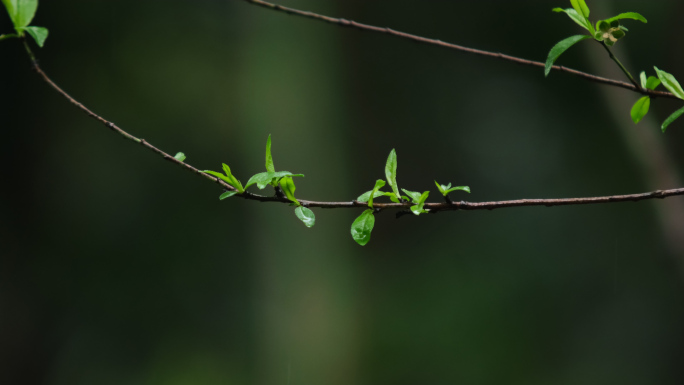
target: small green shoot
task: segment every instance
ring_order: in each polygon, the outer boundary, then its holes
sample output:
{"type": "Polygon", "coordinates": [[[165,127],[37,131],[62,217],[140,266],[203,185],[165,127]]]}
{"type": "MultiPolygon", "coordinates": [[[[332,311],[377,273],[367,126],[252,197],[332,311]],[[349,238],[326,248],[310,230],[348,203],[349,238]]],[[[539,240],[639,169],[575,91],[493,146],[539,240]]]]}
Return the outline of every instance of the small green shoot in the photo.
{"type": "Polygon", "coordinates": [[[48,35],[48,28],[33,26],[29,25],[34,18],[38,5],[38,0],[1,0],[7,11],[17,34],[3,35],[0,38],[2,40],[13,37],[24,37],[26,31],[35,40],[39,47],[43,47],[48,35]]]}
{"type": "Polygon", "coordinates": [[[352,237],[359,245],[364,246],[370,241],[371,233],[374,227],[375,219],[373,214],[374,210],[372,209],[367,209],[358,217],[354,221],[351,226],[351,233],[352,237]]]}
{"type": "Polygon", "coordinates": [[[245,191],[240,181],[232,175],[230,168],[224,163],[223,168],[225,175],[218,172],[213,171],[209,170],[204,170],[203,172],[219,178],[236,189],[238,193],[242,193],[245,191]]]}
{"type": "Polygon", "coordinates": [[[414,215],[419,215],[423,213],[428,213],[428,211],[423,208],[426,201],[429,195],[429,191],[424,191],[421,195],[418,200],[415,205],[410,208],[414,215]]]}
{"type": "Polygon", "coordinates": [[[183,163],[186,158],[185,154],[181,152],[179,152],[173,157],[177,160],[183,163]]]}
{"type": "Polygon", "coordinates": [[[289,200],[293,202],[296,206],[300,206],[299,201],[295,198],[294,193],[296,189],[293,178],[288,176],[287,176],[280,179],[279,184],[284,193],[289,200]]]}
{"type": "Polygon", "coordinates": [[[468,193],[472,192],[471,191],[469,186],[461,186],[451,187],[451,182],[447,185],[440,185],[436,180],[435,183],[437,187],[441,194],[445,197],[447,197],[450,192],[457,191],[457,190],[464,191],[468,193]]]}
{"type": "Polygon", "coordinates": [[[373,208],[373,200],[375,195],[379,192],[380,188],[384,187],[386,184],[384,180],[378,179],[373,189],[369,195],[368,204],[369,208],[373,208]]]}

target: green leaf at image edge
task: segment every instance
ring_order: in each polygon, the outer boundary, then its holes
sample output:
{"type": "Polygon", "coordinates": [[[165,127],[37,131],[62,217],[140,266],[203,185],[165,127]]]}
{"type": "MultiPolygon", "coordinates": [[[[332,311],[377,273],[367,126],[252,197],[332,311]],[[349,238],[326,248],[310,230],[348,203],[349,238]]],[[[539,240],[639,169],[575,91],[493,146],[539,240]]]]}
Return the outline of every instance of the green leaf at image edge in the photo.
{"type": "Polygon", "coordinates": [[[309,228],[314,226],[315,224],[315,216],[312,210],[302,206],[300,206],[295,209],[295,213],[298,218],[309,228]]]}
{"type": "Polygon", "coordinates": [[[630,113],[631,117],[635,124],[639,123],[642,119],[648,112],[650,107],[650,97],[644,96],[637,101],[633,106],[630,113]]]}
{"type": "Polygon", "coordinates": [[[48,29],[43,27],[30,26],[24,28],[33,38],[38,46],[42,48],[46,39],[47,39],[49,33],[48,29]]]}
{"type": "Polygon", "coordinates": [[[592,36],[584,35],[576,35],[565,39],[556,44],[550,51],[547,59],[545,65],[545,76],[548,76],[555,62],[558,58],[563,53],[572,46],[580,41],[590,38],[592,36]]]}
{"type": "Polygon", "coordinates": [[[364,246],[370,241],[371,233],[374,227],[375,220],[372,209],[368,209],[363,212],[360,216],[355,219],[351,226],[351,233],[352,237],[359,245],[364,246]]]}
{"type": "Polygon", "coordinates": [[[664,133],[668,126],[683,114],[684,114],[684,106],[669,116],[662,125],[661,128],[663,133],[664,133]]]}
{"type": "Polygon", "coordinates": [[[18,32],[25,27],[27,27],[34,18],[38,5],[38,0],[2,0],[6,7],[15,28],[18,32]]]}
{"type": "Polygon", "coordinates": [[[664,87],[665,87],[673,94],[680,99],[684,99],[684,91],[679,83],[673,75],[667,72],[661,70],[656,67],[654,67],[658,76],[662,83],[664,87]]]}
{"type": "Polygon", "coordinates": [[[229,191],[220,195],[219,199],[222,200],[229,198],[239,193],[236,191],[229,191]]]}

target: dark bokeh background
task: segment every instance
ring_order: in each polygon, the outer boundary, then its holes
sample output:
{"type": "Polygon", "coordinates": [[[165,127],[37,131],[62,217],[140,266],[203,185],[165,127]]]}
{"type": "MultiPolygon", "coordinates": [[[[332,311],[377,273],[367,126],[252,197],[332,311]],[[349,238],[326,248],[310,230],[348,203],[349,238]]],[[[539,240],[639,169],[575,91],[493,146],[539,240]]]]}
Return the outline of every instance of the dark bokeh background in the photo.
{"type": "MultiPolygon", "coordinates": [[[[370,245],[359,247],[350,238],[349,227],[359,210],[316,210],[317,225],[308,230],[295,218],[291,207],[232,199],[219,202],[219,188],[120,138],[76,109],[34,76],[20,45],[12,40],[0,42],[0,109],[2,180],[0,192],[0,383],[5,384],[609,384],[680,384],[684,378],[680,359],[684,343],[684,213],[681,199],[612,205],[507,209],[488,212],[456,212],[397,219],[389,213],[379,215],[370,245]]],[[[276,168],[307,174],[296,182],[300,198],[349,201],[384,176],[385,157],[393,147],[398,151],[400,187],[437,194],[432,180],[471,185],[473,194],[454,193],[455,198],[475,201],[606,195],[680,187],[684,123],[677,123],[663,136],[658,125],[678,104],[657,100],[648,119],[635,127],[627,115],[636,95],[555,73],[545,80],[543,71],[275,13],[237,0],[159,1],[42,1],[34,24],[50,28],[50,38],[38,53],[42,66],[57,83],[98,113],[170,153],[185,151],[188,162],[201,169],[217,169],[225,161],[243,181],[262,170],[266,135],[272,134],[276,168]]],[[[549,12],[567,1],[335,1],[287,0],[281,4],[541,61],[555,42],[580,30],[567,17],[549,12]]],[[[627,22],[631,31],[617,48],[635,74],[654,65],[684,78],[680,1],[590,1],[595,17],[607,17],[618,11],[641,11],[650,23],[627,22]]],[[[562,56],[561,64],[621,79],[599,45],[587,42],[562,56]]],[[[8,19],[2,12],[0,32],[10,32],[8,19]]]]}

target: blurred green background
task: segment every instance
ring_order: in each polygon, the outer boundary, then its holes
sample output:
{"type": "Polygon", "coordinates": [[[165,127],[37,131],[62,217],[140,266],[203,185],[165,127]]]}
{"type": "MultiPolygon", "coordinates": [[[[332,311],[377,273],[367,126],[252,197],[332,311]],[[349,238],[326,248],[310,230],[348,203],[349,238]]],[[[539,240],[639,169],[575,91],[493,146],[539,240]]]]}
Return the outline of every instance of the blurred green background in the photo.
{"type": "MultiPolygon", "coordinates": [[[[684,344],[684,202],[679,198],[642,203],[447,213],[395,219],[392,213],[379,214],[370,244],[362,248],[352,241],[348,227],[361,210],[316,210],[317,226],[307,230],[288,206],[235,200],[218,201],[219,188],[124,140],[68,104],[33,73],[20,44],[11,40],[0,43],[0,108],[2,184],[0,191],[0,384],[330,384],[680,384],[684,378],[681,355],[684,344]]],[[[77,99],[121,127],[172,154],[182,150],[198,169],[218,169],[224,161],[242,181],[262,170],[266,136],[272,133],[275,167],[307,175],[296,183],[299,198],[350,201],[384,175],[384,162],[392,147],[398,151],[400,186],[414,191],[432,190],[432,202],[439,199],[432,180],[470,186],[473,194],[454,193],[454,198],[476,201],[608,195],[680,187],[684,123],[677,122],[662,136],[658,126],[678,105],[675,101],[656,100],[648,117],[636,127],[629,119],[629,110],[638,95],[555,73],[545,80],[544,71],[275,13],[237,0],[107,1],[42,1],[34,24],[50,28],[50,36],[38,55],[45,71],[77,99]]],[[[568,1],[341,1],[286,0],[281,4],[543,62],[552,44],[581,30],[566,17],[549,12],[568,1]]],[[[626,22],[631,32],[615,48],[635,75],[655,65],[682,78],[684,65],[679,16],[684,14],[684,2],[589,1],[595,20],[628,10],[643,13],[650,23],[626,22]]],[[[586,42],[566,53],[558,63],[608,77],[623,78],[599,45],[586,42]]],[[[10,32],[9,19],[2,12],[0,33],[10,32]]]]}

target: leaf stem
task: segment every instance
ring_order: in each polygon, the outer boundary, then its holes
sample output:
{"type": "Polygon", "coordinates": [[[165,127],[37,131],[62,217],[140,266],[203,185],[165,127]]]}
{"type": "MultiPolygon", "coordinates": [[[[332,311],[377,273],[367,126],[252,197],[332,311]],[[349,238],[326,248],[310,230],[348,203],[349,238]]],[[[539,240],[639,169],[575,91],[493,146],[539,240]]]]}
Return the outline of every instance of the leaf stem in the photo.
{"type": "Polygon", "coordinates": [[[619,67],[628,78],[633,85],[635,86],[637,91],[643,93],[644,89],[636,81],[632,75],[614,54],[605,42],[600,42],[602,46],[606,49],[610,57],[619,67]]]}
{"type": "Polygon", "coordinates": [[[7,39],[13,38],[17,38],[20,37],[16,34],[4,34],[0,35],[0,41],[7,39]]]}

